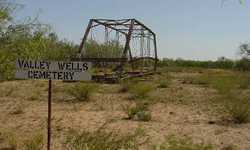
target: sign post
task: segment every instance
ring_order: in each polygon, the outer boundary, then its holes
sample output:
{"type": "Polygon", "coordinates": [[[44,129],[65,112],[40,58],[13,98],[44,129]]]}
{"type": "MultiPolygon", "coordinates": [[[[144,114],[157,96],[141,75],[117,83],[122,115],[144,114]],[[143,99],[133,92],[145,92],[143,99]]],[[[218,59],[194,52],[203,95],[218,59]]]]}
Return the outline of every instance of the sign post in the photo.
{"type": "Polygon", "coordinates": [[[31,60],[17,59],[16,64],[16,70],[17,68],[15,75],[16,79],[46,79],[49,81],[48,84],[49,88],[48,89],[48,109],[47,140],[47,150],[50,150],[51,142],[51,128],[52,100],[52,80],[56,80],[77,81],[87,81],[91,80],[91,76],[89,72],[91,65],[89,62],[69,62],[57,61],[59,62],[51,61],[31,60]]]}
{"type": "Polygon", "coordinates": [[[51,92],[52,88],[52,81],[53,80],[49,79],[49,83],[48,94],[48,118],[47,133],[47,150],[50,150],[51,136],[51,102],[52,90],[51,92]]]}

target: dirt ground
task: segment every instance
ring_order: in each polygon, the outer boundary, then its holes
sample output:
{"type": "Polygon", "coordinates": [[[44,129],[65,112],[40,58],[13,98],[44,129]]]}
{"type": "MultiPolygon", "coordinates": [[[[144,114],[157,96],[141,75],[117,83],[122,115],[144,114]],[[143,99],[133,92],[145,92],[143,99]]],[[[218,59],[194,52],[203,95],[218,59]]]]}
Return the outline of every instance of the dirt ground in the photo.
{"type": "MultiPolygon", "coordinates": [[[[210,103],[216,95],[216,90],[203,86],[186,83],[183,83],[183,77],[196,76],[200,74],[199,72],[172,72],[167,74],[171,76],[171,83],[168,88],[156,88],[150,93],[152,101],[156,101],[149,108],[152,113],[152,121],[146,122],[129,120],[125,119],[127,116],[123,109],[123,105],[129,105],[134,102],[129,99],[130,93],[118,93],[119,84],[98,84],[98,88],[92,97],[89,102],[71,102],[72,98],[63,91],[76,83],[68,83],[57,81],[53,82],[52,128],[52,149],[65,149],[62,145],[66,132],[71,129],[75,129],[92,131],[107,123],[105,129],[109,131],[116,131],[122,134],[133,133],[137,128],[142,128],[146,135],[143,137],[149,141],[141,145],[139,149],[150,149],[151,146],[162,142],[166,136],[173,135],[191,138],[194,142],[198,143],[202,142],[214,145],[216,149],[221,150],[230,145],[234,145],[241,150],[250,150],[250,124],[233,124],[220,122],[221,118],[220,114],[216,113],[210,103]]],[[[37,132],[43,132],[46,139],[47,100],[47,93],[48,85],[47,81],[30,81],[8,81],[0,83],[0,132],[11,132],[15,134],[18,142],[24,140],[30,137],[37,132]]],[[[149,84],[157,84],[157,80],[162,80],[167,77],[165,74],[151,76],[146,82],[149,84]]],[[[0,147],[4,145],[4,139],[0,139],[0,147]]]]}

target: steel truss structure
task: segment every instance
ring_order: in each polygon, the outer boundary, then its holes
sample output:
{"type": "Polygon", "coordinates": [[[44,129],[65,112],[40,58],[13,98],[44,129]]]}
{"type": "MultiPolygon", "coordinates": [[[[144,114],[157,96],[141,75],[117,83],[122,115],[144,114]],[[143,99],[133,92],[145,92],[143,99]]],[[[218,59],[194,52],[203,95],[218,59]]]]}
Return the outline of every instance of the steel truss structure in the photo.
{"type": "Polygon", "coordinates": [[[80,45],[79,50],[80,57],[76,59],[82,61],[96,62],[117,63],[117,65],[113,71],[122,70],[125,64],[133,64],[134,62],[141,61],[149,60],[153,61],[152,71],[156,71],[158,58],[157,53],[157,47],[156,34],[148,27],[141,22],[135,19],[121,19],[117,20],[107,19],[90,19],[83,38],[80,45]],[[91,31],[98,27],[103,27],[101,32],[105,31],[104,32],[104,42],[108,42],[110,37],[109,33],[114,30],[116,41],[120,42],[119,40],[123,35],[124,42],[123,46],[123,50],[121,56],[113,58],[114,57],[89,57],[85,55],[86,49],[85,45],[90,37],[92,40],[92,35],[91,31]],[[140,45],[138,49],[133,48],[131,44],[134,39],[139,39],[139,45],[140,45]],[[137,56],[133,55],[137,52],[137,56]]]}

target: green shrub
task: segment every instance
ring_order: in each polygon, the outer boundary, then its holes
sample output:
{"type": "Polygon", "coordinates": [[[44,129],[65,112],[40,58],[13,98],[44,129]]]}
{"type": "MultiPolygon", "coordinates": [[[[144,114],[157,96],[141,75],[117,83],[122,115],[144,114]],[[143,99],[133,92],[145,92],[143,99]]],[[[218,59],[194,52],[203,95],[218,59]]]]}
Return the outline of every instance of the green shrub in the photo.
{"type": "Polygon", "coordinates": [[[128,116],[128,119],[136,120],[141,121],[150,121],[151,119],[151,113],[148,109],[147,106],[148,108],[147,104],[140,102],[141,103],[137,103],[136,106],[131,107],[127,106],[124,109],[124,110],[128,116]]]}
{"type": "Polygon", "coordinates": [[[135,98],[143,99],[148,97],[149,91],[150,93],[153,89],[153,87],[148,83],[144,83],[140,82],[142,83],[138,83],[132,86],[130,90],[130,91],[133,95],[135,98]]]}
{"type": "Polygon", "coordinates": [[[165,80],[161,80],[158,86],[158,88],[168,88],[169,85],[169,81],[165,80]]]}
{"type": "Polygon", "coordinates": [[[250,103],[248,99],[240,98],[236,98],[236,94],[233,98],[232,95],[226,105],[227,107],[227,109],[232,119],[235,123],[240,123],[238,124],[245,123],[249,122],[250,116],[250,103]]]}
{"type": "Polygon", "coordinates": [[[69,133],[66,139],[65,145],[68,150],[138,150],[138,145],[136,141],[137,134],[132,135],[122,136],[121,136],[111,132],[106,132],[99,129],[99,130],[92,132],[83,131],[81,132],[73,130],[69,132],[69,133]]]}
{"type": "Polygon", "coordinates": [[[154,150],[213,150],[213,147],[211,145],[203,144],[204,143],[199,144],[193,143],[190,139],[186,138],[180,139],[181,138],[177,138],[174,136],[169,136],[171,137],[166,137],[165,141],[159,145],[154,146],[154,150]]]}
{"type": "Polygon", "coordinates": [[[44,146],[44,138],[42,134],[38,134],[34,136],[30,139],[25,141],[24,140],[24,144],[25,150],[42,150],[44,146]]]}
{"type": "Polygon", "coordinates": [[[91,94],[93,94],[95,87],[93,84],[87,83],[80,83],[76,84],[73,88],[70,88],[66,91],[77,100],[80,101],[88,101],[90,98],[91,94]]]}
{"type": "Polygon", "coordinates": [[[221,76],[213,77],[211,83],[213,88],[215,88],[219,93],[220,94],[226,94],[231,92],[231,90],[235,88],[237,84],[237,80],[236,80],[235,76],[225,75],[226,76],[221,76]]]}

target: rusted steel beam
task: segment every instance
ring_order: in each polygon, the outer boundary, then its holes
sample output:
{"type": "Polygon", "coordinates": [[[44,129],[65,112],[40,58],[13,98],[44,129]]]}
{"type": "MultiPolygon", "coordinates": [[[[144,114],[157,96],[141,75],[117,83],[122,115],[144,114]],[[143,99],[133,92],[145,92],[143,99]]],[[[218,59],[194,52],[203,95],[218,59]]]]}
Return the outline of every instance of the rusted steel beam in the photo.
{"type": "Polygon", "coordinates": [[[156,57],[152,57],[148,56],[149,57],[144,57],[132,58],[134,59],[128,62],[131,63],[141,60],[154,60],[152,61],[159,60],[154,58],[156,57]]]}
{"type": "Polygon", "coordinates": [[[128,34],[122,31],[120,31],[113,27],[109,25],[104,23],[97,20],[94,20],[94,22],[95,22],[109,28],[119,32],[125,35],[126,35],[128,34]]]}
{"type": "Polygon", "coordinates": [[[79,48],[78,52],[81,53],[83,48],[86,41],[92,25],[93,24],[93,20],[91,19],[89,22],[89,23],[85,32],[84,36],[80,45],[79,48]]]}
{"type": "Polygon", "coordinates": [[[111,21],[115,22],[120,21],[130,21],[132,19],[116,19],[118,20],[110,19],[94,19],[94,20],[107,21],[111,21]]]}
{"type": "Polygon", "coordinates": [[[156,36],[154,33],[154,46],[155,58],[154,71],[158,70],[157,69],[158,57],[157,51],[157,47],[156,36]]]}
{"type": "Polygon", "coordinates": [[[133,30],[133,28],[135,20],[133,19],[132,18],[131,23],[128,33],[126,37],[126,42],[122,57],[125,58],[128,50],[129,49],[129,45],[130,43],[131,37],[133,30]]]}
{"type": "Polygon", "coordinates": [[[133,60],[132,53],[129,45],[129,48],[128,48],[130,60],[133,60]]]}
{"type": "Polygon", "coordinates": [[[117,20],[113,21],[106,21],[100,20],[98,21],[102,21],[102,22],[116,25],[124,25],[128,24],[129,25],[128,21],[129,22],[132,20],[130,19],[122,21],[117,20]]]}
{"type": "Polygon", "coordinates": [[[102,22],[110,25],[119,26],[129,26],[131,24],[129,23],[115,23],[111,22],[113,23],[109,22],[102,22]]]}
{"type": "Polygon", "coordinates": [[[96,25],[92,25],[91,28],[94,28],[101,25],[99,24],[94,24],[96,25]]]}
{"type": "Polygon", "coordinates": [[[156,34],[149,28],[139,21],[135,19],[134,19],[137,24],[138,24],[150,32],[154,35],[156,34]]]}
{"type": "MultiPolygon", "coordinates": [[[[116,28],[119,30],[124,31],[128,31],[130,29],[128,28],[116,28]]],[[[135,29],[134,27],[133,31],[141,31],[143,29],[135,29]]],[[[144,31],[147,31],[145,28],[144,31]]]]}

